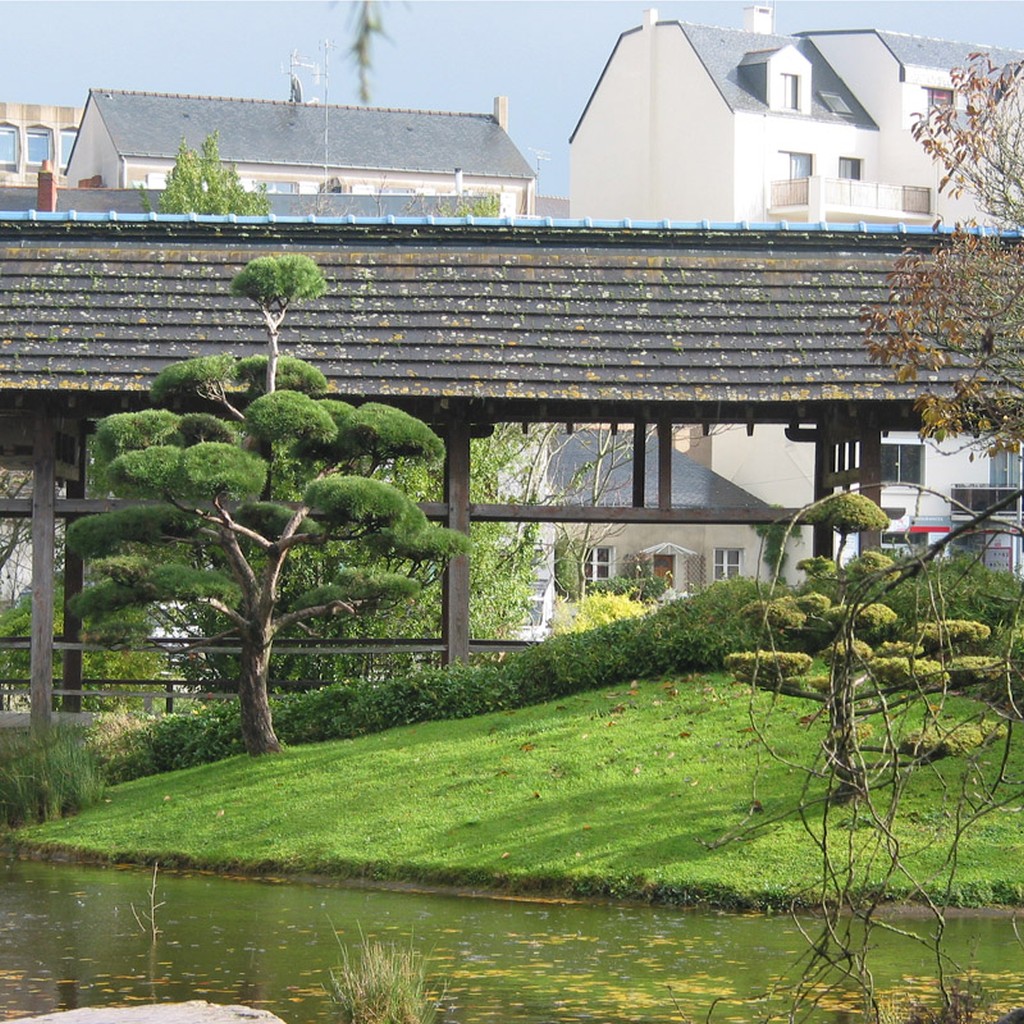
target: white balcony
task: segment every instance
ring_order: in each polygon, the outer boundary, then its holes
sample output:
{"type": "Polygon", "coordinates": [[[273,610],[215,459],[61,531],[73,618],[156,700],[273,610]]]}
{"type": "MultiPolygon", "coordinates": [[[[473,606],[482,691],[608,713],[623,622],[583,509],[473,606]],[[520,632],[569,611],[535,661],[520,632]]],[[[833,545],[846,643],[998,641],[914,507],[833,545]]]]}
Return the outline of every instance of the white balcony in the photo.
{"type": "Polygon", "coordinates": [[[814,176],[807,178],[790,179],[771,182],[768,213],[771,218],[812,222],[930,223],[934,217],[933,190],[924,186],[898,185],[849,179],[814,176]]]}

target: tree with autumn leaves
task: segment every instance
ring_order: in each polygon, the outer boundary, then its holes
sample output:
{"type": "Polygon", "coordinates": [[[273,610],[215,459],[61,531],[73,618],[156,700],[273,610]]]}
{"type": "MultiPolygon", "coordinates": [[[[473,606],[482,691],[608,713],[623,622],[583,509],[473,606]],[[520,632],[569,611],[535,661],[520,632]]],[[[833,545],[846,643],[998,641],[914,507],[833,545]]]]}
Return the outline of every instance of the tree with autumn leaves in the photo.
{"type": "Polygon", "coordinates": [[[466,536],[430,523],[409,496],[382,478],[400,460],[438,463],[444,444],[425,424],[397,409],[371,403],[357,407],[329,396],[325,376],[311,364],[277,353],[277,332],[291,303],[320,296],[327,286],[317,265],[306,256],[290,255],[255,259],[233,280],[232,291],[257,303],[264,317],[270,352],[241,359],[225,355],[196,358],[167,368],[154,381],[150,395],[157,408],[108,416],[97,425],[95,455],[114,494],[146,502],[81,519],[68,528],[68,545],[91,561],[91,583],[76,601],[76,610],[96,631],[116,631],[124,627],[124,610],[150,605],[202,606],[218,614],[225,638],[240,646],[238,689],[244,745],[251,756],[279,751],[268,700],[268,675],[274,643],[281,635],[302,635],[332,617],[359,614],[413,599],[419,590],[417,572],[421,566],[443,564],[469,547],[466,536]],[[331,551],[335,574],[311,590],[299,593],[285,584],[297,552],[331,551]],[[354,547],[359,557],[344,557],[354,547]]]}

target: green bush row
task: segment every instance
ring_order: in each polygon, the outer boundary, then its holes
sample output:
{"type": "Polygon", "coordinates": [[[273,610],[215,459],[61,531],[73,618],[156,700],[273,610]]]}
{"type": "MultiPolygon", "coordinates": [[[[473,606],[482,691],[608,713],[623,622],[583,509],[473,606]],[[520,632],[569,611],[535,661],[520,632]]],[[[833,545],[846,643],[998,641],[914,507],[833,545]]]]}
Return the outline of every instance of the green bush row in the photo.
{"type": "MultiPolygon", "coordinates": [[[[283,744],[297,744],[347,738],[423,721],[463,718],[523,706],[639,678],[720,669],[727,654],[756,643],[758,628],[738,612],[756,596],[757,584],[749,579],[725,581],[690,599],[673,602],[642,618],[620,620],[587,632],[558,635],[504,660],[423,670],[377,682],[346,682],[272,701],[275,730],[283,744]]],[[[237,704],[217,701],[204,705],[197,711],[154,719],[111,745],[106,754],[108,779],[118,781],[210,762],[242,752],[237,704]]]]}

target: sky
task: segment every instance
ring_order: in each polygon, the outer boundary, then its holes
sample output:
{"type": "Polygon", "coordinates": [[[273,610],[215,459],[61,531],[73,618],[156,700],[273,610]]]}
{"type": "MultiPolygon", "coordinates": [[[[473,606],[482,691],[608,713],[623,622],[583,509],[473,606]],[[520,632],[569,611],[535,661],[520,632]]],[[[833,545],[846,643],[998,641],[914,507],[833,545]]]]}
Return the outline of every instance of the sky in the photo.
{"type": "MultiPolygon", "coordinates": [[[[90,87],[266,99],[288,99],[290,55],[327,67],[326,79],[300,67],[305,96],[345,104],[359,104],[357,72],[348,51],[353,37],[355,4],[337,0],[0,0],[0,101],[83,106],[90,87]]],[[[376,40],[372,54],[372,106],[490,113],[495,95],[510,97],[510,135],[540,175],[540,192],[551,195],[569,195],[569,138],[619,34],[640,24],[644,9],[656,7],[660,18],[740,28],[747,0],[676,0],[672,2],[617,0],[383,0],[381,10],[386,38],[376,40]]],[[[1024,0],[776,0],[776,30],[784,34],[806,29],[877,28],[1024,50],[1024,0]]]]}

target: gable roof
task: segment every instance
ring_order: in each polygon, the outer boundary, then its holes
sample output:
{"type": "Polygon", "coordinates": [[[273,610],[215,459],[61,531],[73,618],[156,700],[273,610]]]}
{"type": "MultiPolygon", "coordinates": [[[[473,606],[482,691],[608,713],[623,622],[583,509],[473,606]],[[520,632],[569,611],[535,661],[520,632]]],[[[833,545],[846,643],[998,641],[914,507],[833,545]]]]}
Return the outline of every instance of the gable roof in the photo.
{"type": "MultiPolygon", "coordinates": [[[[581,430],[558,440],[548,466],[549,479],[559,491],[556,496],[560,502],[611,507],[629,507],[632,503],[632,431],[623,431],[612,437],[602,457],[598,434],[590,430],[581,430]]],[[[770,505],[673,447],[671,455],[672,507],[700,509],[768,509],[770,505]]],[[[658,438],[650,434],[645,440],[645,506],[656,507],[658,499],[658,438]]]]}
{"type": "Polygon", "coordinates": [[[403,170],[452,174],[457,167],[468,174],[533,179],[536,174],[493,115],[309,104],[287,102],[91,89],[83,117],[83,127],[90,116],[99,116],[120,156],[174,159],[183,137],[191,148],[199,148],[206,137],[216,130],[221,158],[230,162],[322,167],[325,163],[324,140],[325,119],[329,119],[327,164],[335,168],[403,170]]]}
{"type": "MultiPolygon", "coordinates": [[[[676,29],[684,35],[730,110],[765,113],[771,110],[764,97],[758,96],[742,69],[763,62],[785,47],[791,46],[810,62],[812,70],[812,105],[808,114],[772,110],[773,114],[873,129],[878,127],[860,102],[810,40],[796,36],[776,35],[674,21],[658,21],[652,30],[676,29]],[[841,97],[850,113],[839,113],[821,99],[822,92],[841,97]]],[[[646,30],[639,26],[620,34],[570,138],[570,144],[580,128],[623,39],[646,30]]]]}

